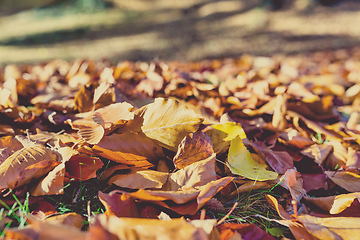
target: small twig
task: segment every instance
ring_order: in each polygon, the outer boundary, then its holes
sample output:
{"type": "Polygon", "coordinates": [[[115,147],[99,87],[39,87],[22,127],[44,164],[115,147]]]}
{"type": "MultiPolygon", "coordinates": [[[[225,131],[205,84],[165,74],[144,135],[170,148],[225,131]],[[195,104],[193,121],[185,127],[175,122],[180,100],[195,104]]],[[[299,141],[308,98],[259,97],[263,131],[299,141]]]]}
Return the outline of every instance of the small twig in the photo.
{"type": "Polygon", "coordinates": [[[235,209],[237,207],[238,203],[239,202],[235,202],[235,203],[229,212],[219,221],[218,221],[216,225],[219,225],[225,221],[231,214],[235,209]]]}

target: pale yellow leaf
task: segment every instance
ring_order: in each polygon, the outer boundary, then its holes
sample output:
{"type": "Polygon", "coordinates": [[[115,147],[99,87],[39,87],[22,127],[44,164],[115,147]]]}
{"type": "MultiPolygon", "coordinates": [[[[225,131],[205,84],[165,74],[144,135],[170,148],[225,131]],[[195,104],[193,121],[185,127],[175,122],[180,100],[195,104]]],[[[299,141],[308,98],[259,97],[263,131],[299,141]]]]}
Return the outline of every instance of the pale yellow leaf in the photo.
{"type": "Polygon", "coordinates": [[[238,175],[254,180],[260,181],[273,180],[277,178],[278,174],[272,171],[266,170],[267,166],[266,164],[261,164],[253,160],[250,153],[244,145],[240,137],[235,137],[231,142],[228,157],[226,164],[229,168],[232,173],[238,175]]]}
{"type": "Polygon", "coordinates": [[[181,104],[176,100],[170,99],[156,98],[154,102],[148,105],[143,116],[144,122],[141,128],[145,135],[152,139],[156,140],[160,145],[172,151],[176,151],[178,146],[184,137],[190,133],[198,130],[199,126],[203,121],[203,118],[199,117],[194,111],[188,108],[185,104],[181,104]]]}

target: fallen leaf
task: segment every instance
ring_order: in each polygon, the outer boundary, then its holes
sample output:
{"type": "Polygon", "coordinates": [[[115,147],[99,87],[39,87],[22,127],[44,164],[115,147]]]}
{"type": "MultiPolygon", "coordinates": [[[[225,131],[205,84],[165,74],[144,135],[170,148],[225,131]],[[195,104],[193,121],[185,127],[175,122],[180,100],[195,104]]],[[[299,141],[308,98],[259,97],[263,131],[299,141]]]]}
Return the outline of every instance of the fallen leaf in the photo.
{"type": "Polygon", "coordinates": [[[94,145],[92,149],[95,155],[107,158],[116,162],[121,163],[132,165],[139,167],[150,166],[156,163],[160,158],[164,157],[164,155],[161,147],[156,144],[153,140],[140,133],[125,132],[121,134],[114,134],[104,137],[98,144],[94,145]]]}
{"type": "Polygon", "coordinates": [[[348,217],[341,217],[323,218],[315,217],[308,215],[302,215],[298,217],[309,233],[310,232],[314,236],[319,239],[341,239],[346,240],[359,239],[360,233],[360,218],[348,217]]]}
{"type": "Polygon", "coordinates": [[[256,141],[251,143],[251,145],[258,154],[262,154],[273,170],[274,170],[279,174],[283,174],[289,169],[293,169],[294,167],[292,158],[287,152],[283,151],[274,151],[267,147],[264,143],[259,141],[256,141]]]}
{"type": "Polygon", "coordinates": [[[107,184],[114,184],[121,187],[133,189],[138,189],[143,188],[141,189],[156,188],[161,188],[165,183],[168,179],[169,174],[152,170],[139,170],[133,169],[130,173],[124,174],[118,174],[110,178],[110,179],[107,184]]]}
{"type": "Polygon", "coordinates": [[[285,173],[281,178],[279,182],[279,184],[290,191],[292,198],[298,202],[306,195],[306,191],[303,187],[303,181],[299,173],[297,172],[293,169],[288,169],[285,173]]]}
{"type": "Polygon", "coordinates": [[[39,183],[35,188],[31,190],[31,195],[34,196],[54,195],[63,194],[64,192],[64,188],[63,190],[64,185],[65,173],[65,163],[63,162],[60,164],[47,174],[47,176],[39,182],[39,183]]]}
{"type": "Polygon", "coordinates": [[[3,162],[11,155],[15,152],[23,148],[23,146],[15,137],[11,136],[5,136],[0,138],[0,166],[2,162],[3,162]]]}
{"type": "Polygon", "coordinates": [[[154,103],[147,105],[146,109],[143,116],[144,120],[143,125],[141,128],[146,136],[157,141],[160,145],[173,151],[176,151],[178,146],[184,137],[189,134],[196,131],[203,120],[192,110],[185,105],[179,103],[178,101],[170,99],[156,98],[154,103]]]}
{"type": "Polygon", "coordinates": [[[360,175],[357,174],[357,173],[345,171],[336,171],[338,172],[332,171],[325,171],[325,174],[336,184],[350,192],[360,192],[360,175]]]}
{"type": "Polygon", "coordinates": [[[273,127],[279,130],[283,130],[285,129],[287,125],[287,121],[285,117],[287,108],[286,109],[287,96],[285,95],[277,95],[276,98],[276,104],[274,110],[272,122],[273,127]]]}
{"type": "Polygon", "coordinates": [[[249,224],[229,223],[225,223],[218,226],[217,227],[220,233],[220,239],[223,240],[232,239],[232,237],[235,233],[239,233],[240,235],[240,239],[249,240],[255,239],[270,240],[275,240],[275,238],[265,231],[260,228],[254,224],[249,224]]]}
{"type": "Polygon", "coordinates": [[[277,178],[278,174],[272,171],[266,170],[267,165],[261,164],[253,160],[250,153],[244,145],[240,137],[236,137],[231,141],[228,158],[226,164],[229,168],[232,173],[238,175],[254,180],[260,181],[273,180],[277,178]]]}
{"type": "Polygon", "coordinates": [[[227,134],[227,136],[222,140],[226,141],[230,141],[234,139],[239,136],[241,139],[245,139],[246,137],[246,135],[243,129],[239,123],[231,122],[225,122],[227,123],[223,123],[211,125],[212,127],[213,128],[218,130],[227,134]]]}
{"type": "Polygon", "coordinates": [[[200,228],[197,228],[193,225],[189,223],[184,219],[174,219],[166,221],[155,219],[127,218],[119,218],[115,216],[98,215],[94,223],[90,229],[90,239],[100,239],[92,236],[108,236],[108,232],[113,236],[115,236],[119,239],[137,239],[141,240],[150,239],[179,239],[183,240],[194,239],[208,239],[208,236],[204,230],[200,228]]]}
{"type": "Polygon", "coordinates": [[[66,225],[70,227],[74,227],[80,230],[83,226],[84,225],[84,221],[83,217],[79,214],[75,213],[71,212],[73,213],[65,213],[61,215],[57,215],[46,218],[45,222],[53,224],[61,224],[66,225]]]}
{"type": "MultiPolygon", "coordinates": [[[[45,160],[48,161],[56,161],[58,157],[55,152],[47,148],[42,145],[32,142],[27,142],[23,148],[15,152],[11,155],[4,161],[0,164],[0,189],[13,188],[17,186],[18,177],[27,167],[45,160]]],[[[22,181],[22,185],[27,183],[34,177],[30,175],[31,176],[24,176],[22,181]]]]}
{"type": "Polygon", "coordinates": [[[334,148],[330,145],[321,145],[315,144],[301,151],[302,154],[311,158],[314,159],[314,160],[317,164],[322,165],[322,164],[331,152],[333,149],[334,148]]]}
{"type": "Polygon", "coordinates": [[[70,177],[75,179],[77,180],[84,181],[96,177],[96,171],[100,169],[104,164],[103,163],[100,159],[95,157],[91,157],[87,155],[83,155],[79,154],[80,155],[76,155],[72,156],[69,160],[65,162],[66,171],[69,175],[70,177]]]}
{"type": "Polygon", "coordinates": [[[172,191],[191,189],[197,186],[201,186],[205,185],[210,182],[216,180],[215,164],[216,154],[213,153],[211,156],[205,159],[191,164],[181,169],[174,173],[170,173],[167,183],[166,182],[161,190],[172,191]]]}
{"type": "Polygon", "coordinates": [[[213,154],[214,152],[212,145],[212,139],[207,135],[200,131],[194,132],[196,133],[191,133],[182,140],[178,147],[178,150],[176,154],[173,159],[174,164],[179,170],[193,163],[207,158],[213,154]]]}
{"type": "Polygon", "coordinates": [[[130,198],[127,194],[120,193],[122,192],[115,190],[109,193],[110,194],[103,193],[99,191],[98,195],[101,202],[105,207],[106,208],[106,212],[105,213],[107,216],[114,215],[118,217],[140,217],[139,209],[138,208],[136,204],[134,199],[130,198]]]}

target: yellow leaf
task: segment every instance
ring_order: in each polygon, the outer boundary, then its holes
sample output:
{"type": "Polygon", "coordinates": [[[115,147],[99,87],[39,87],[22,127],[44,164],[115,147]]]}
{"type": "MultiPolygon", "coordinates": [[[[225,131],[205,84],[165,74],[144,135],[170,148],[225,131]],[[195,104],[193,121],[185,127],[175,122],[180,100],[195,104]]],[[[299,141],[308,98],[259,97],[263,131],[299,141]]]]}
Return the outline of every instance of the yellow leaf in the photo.
{"type": "Polygon", "coordinates": [[[315,217],[308,215],[300,215],[299,219],[305,227],[307,231],[317,238],[325,240],[330,239],[336,239],[351,240],[360,239],[360,218],[350,217],[337,217],[325,218],[315,217]]]}
{"type": "Polygon", "coordinates": [[[244,145],[240,137],[236,137],[231,141],[230,146],[228,158],[226,164],[229,168],[232,173],[238,175],[254,180],[260,181],[273,180],[277,178],[278,174],[272,171],[266,170],[267,164],[261,164],[253,160],[250,153],[244,145]]]}
{"type": "Polygon", "coordinates": [[[185,104],[181,104],[176,100],[170,99],[156,98],[154,102],[146,106],[146,109],[143,116],[144,120],[143,125],[141,128],[146,136],[157,141],[162,146],[172,151],[176,151],[178,146],[184,137],[190,133],[197,131],[199,125],[203,122],[203,118],[201,118],[192,110],[188,108],[185,104]]]}
{"type": "Polygon", "coordinates": [[[225,141],[230,141],[237,137],[238,135],[241,139],[245,139],[246,137],[246,135],[243,129],[239,123],[231,122],[225,122],[227,123],[220,124],[216,124],[212,125],[213,128],[226,133],[228,134],[226,138],[222,139],[225,141]]]}

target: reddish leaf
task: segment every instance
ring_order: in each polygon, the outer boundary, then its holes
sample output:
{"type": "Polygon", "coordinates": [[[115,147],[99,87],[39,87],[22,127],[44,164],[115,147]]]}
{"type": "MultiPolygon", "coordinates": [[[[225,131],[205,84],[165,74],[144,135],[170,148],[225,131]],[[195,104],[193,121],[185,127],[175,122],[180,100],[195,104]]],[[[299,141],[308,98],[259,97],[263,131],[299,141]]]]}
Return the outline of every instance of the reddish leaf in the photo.
{"type": "Polygon", "coordinates": [[[88,179],[97,177],[96,176],[96,171],[100,169],[103,165],[102,161],[98,158],[94,157],[90,157],[86,155],[73,155],[65,164],[66,168],[66,172],[68,173],[70,177],[82,181],[88,180],[88,179]]]}
{"type": "Polygon", "coordinates": [[[293,169],[294,167],[292,158],[287,152],[281,151],[274,151],[267,147],[264,143],[257,141],[251,144],[254,148],[258,154],[262,154],[271,167],[278,173],[280,174],[284,174],[288,169],[293,169]]]}

